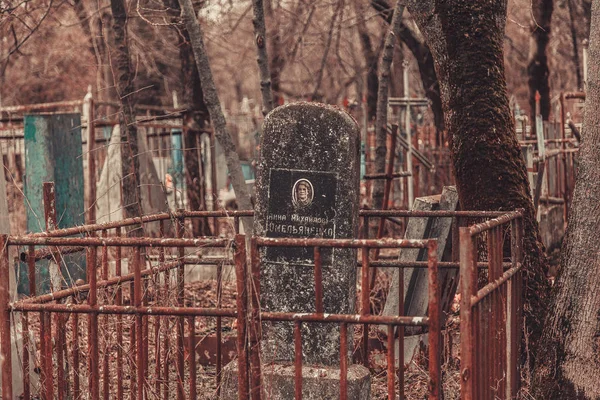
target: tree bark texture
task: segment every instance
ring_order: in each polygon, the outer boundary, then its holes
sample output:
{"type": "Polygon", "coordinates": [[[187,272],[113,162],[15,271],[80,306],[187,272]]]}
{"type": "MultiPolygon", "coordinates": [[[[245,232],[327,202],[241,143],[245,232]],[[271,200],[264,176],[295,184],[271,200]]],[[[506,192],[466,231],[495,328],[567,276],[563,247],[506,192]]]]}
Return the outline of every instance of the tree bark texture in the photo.
{"type": "MultiPolygon", "coordinates": [[[[390,76],[391,66],[394,56],[394,50],[397,36],[400,28],[404,7],[399,0],[396,4],[389,30],[386,37],[379,67],[379,84],[377,102],[376,125],[375,123],[376,143],[375,173],[385,173],[387,146],[387,127],[388,105],[390,76]]],[[[383,209],[384,188],[385,184],[385,180],[375,180],[373,187],[373,204],[375,208],[379,206],[383,209]]],[[[389,151],[395,151],[394,148],[389,151]]]]}
{"type": "Polygon", "coordinates": [[[264,116],[273,109],[273,95],[271,89],[271,76],[269,68],[269,60],[267,52],[267,45],[265,21],[263,2],[262,0],[252,0],[254,16],[253,23],[255,34],[255,40],[257,51],[257,60],[259,68],[261,93],[263,105],[262,111],[264,116]]]}
{"type": "MultiPolygon", "coordinates": [[[[540,92],[540,112],[543,120],[548,122],[551,107],[550,96],[549,75],[548,58],[546,54],[546,49],[550,39],[551,19],[553,11],[553,0],[534,0],[532,3],[532,30],[530,41],[529,57],[527,70],[528,74],[529,98],[529,103],[531,111],[531,121],[535,121],[536,103],[536,92],[540,92]]],[[[535,124],[531,124],[534,130],[535,124]]]]}
{"type": "Polygon", "coordinates": [[[334,34],[334,29],[338,18],[341,14],[341,9],[343,6],[343,0],[338,0],[334,13],[331,19],[330,25],[323,54],[321,61],[320,67],[317,71],[317,77],[316,77],[314,89],[312,93],[311,98],[313,101],[318,98],[323,98],[319,94],[324,73],[327,63],[329,52],[333,38],[334,34]]]}
{"type": "Polygon", "coordinates": [[[600,184],[600,116],[597,111],[600,106],[600,41],[600,2],[594,1],[592,7],[592,19],[590,36],[588,85],[584,115],[585,130],[580,147],[578,172],[562,255],[561,266],[550,304],[552,314],[548,315],[541,343],[539,360],[535,369],[534,392],[535,398],[552,400],[565,399],[595,400],[600,399],[600,255],[598,244],[598,233],[600,229],[600,184]]]}
{"type": "Polygon", "coordinates": [[[264,12],[269,29],[268,54],[270,53],[269,64],[271,87],[273,98],[273,107],[283,104],[283,100],[281,90],[281,76],[286,62],[282,46],[281,35],[279,31],[279,24],[274,15],[271,0],[266,0],[263,4],[264,8],[264,12]]]}
{"type": "MultiPolygon", "coordinates": [[[[204,44],[202,31],[195,14],[191,0],[179,0],[184,23],[189,34],[206,105],[208,109],[213,125],[214,133],[223,150],[235,193],[240,209],[247,210],[253,208],[242,171],[240,162],[235,145],[226,127],[226,121],[223,113],[204,44]]],[[[241,218],[247,236],[252,233],[252,222],[247,218],[241,218]]]]}
{"type": "Polygon", "coordinates": [[[367,88],[366,86],[367,96],[366,100],[367,106],[367,120],[372,121],[376,118],[377,104],[377,92],[379,87],[377,70],[378,66],[378,56],[374,50],[363,13],[356,1],[354,2],[357,19],[356,23],[362,50],[363,56],[365,60],[367,88]]]}
{"type": "Polygon", "coordinates": [[[135,116],[135,110],[136,94],[133,80],[134,76],[131,69],[127,33],[127,17],[124,0],[111,0],[111,7],[113,19],[114,48],[111,53],[111,63],[115,76],[114,80],[116,84],[120,106],[119,119],[122,144],[121,148],[122,164],[122,197],[124,217],[128,218],[143,215],[140,187],[138,148],[137,131],[135,116]]]}
{"type": "Polygon", "coordinates": [[[507,210],[524,209],[525,328],[528,336],[528,343],[533,351],[538,342],[546,309],[548,285],[545,275],[546,263],[530,192],[525,162],[522,156],[509,106],[504,69],[503,46],[506,17],[506,1],[486,0],[473,1],[459,0],[409,0],[407,6],[425,38],[436,62],[436,69],[440,84],[446,125],[451,142],[451,154],[461,208],[465,210],[507,210]]]}
{"type": "MultiPolygon", "coordinates": [[[[202,89],[189,39],[189,35],[186,29],[181,29],[179,37],[179,53],[181,64],[181,86],[183,90],[182,100],[188,109],[184,116],[184,154],[186,189],[189,209],[193,211],[200,210],[206,210],[206,204],[205,200],[206,194],[204,181],[199,154],[199,138],[203,130],[208,124],[209,117],[208,110],[204,102],[202,89]]],[[[193,218],[192,223],[192,233],[194,237],[211,235],[211,231],[206,218],[193,218]]],[[[174,2],[178,8],[180,6],[174,2]]]]}
{"type": "MultiPolygon", "coordinates": [[[[425,95],[431,102],[431,108],[434,118],[434,123],[438,132],[443,132],[445,128],[444,116],[438,79],[435,69],[433,57],[429,48],[426,44],[421,41],[409,27],[402,23],[399,32],[399,37],[413,55],[418,65],[420,77],[425,91],[425,95]]],[[[380,16],[390,24],[392,20],[392,8],[386,0],[371,0],[371,4],[374,9],[378,11],[380,16]]]]}

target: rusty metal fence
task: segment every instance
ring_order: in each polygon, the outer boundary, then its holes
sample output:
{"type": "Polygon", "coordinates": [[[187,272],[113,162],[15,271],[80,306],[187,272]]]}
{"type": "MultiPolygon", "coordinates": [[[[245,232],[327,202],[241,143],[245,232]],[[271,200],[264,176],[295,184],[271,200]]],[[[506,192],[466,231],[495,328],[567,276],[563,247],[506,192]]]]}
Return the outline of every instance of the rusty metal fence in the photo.
{"type": "Polygon", "coordinates": [[[494,219],[468,227],[460,228],[460,254],[461,260],[460,279],[462,283],[460,315],[461,357],[461,398],[465,400],[512,399],[516,397],[520,385],[519,364],[519,351],[521,339],[521,318],[523,307],[522,284],[523,234],[522,211],[515,211],[494,219]],[[487,284],[478,289],[478,281],[481,277],[478,268],[478,254],[482,253],[482,246],[487,257],[487,284]],[[506,249],[510,243],[510,264],[506,270],[503,268],[506,249]],[[509,236],[509,243],[504,239],[509,236]]]}
{"type": "MultiPolygon", "coordinates": [[[[165,213],[104,224],[88,225],[22,236],[0,236],[0,276],[8,276],[13,264],[8,252],[14,248],[26,263],[31,296],[14,301],[10,297],[11,288],[7,280],[0,282],[0,341],[3,399],[13,399],[22,393],[12,393],[11,334],[15,322],[20,322],[23,330],[23,346],[19,359],[24,379],[24,399],[75,398],[185,399],[198,397],[198,384],[210,380],[218,398],[225,361],[223,327],[229,320],[235,327],[236,356],[239,364],[238,399],[261,398],[261,375],[260,352],[261,324],[271,321],[293,321],[296,354],[295,397],[302,397],[302,325],[315,323],[337,324],[340,328],[340,398],[346,398],[349,339],[352,325],[363,326],[360,342],[363,363],[367,363],[369,351],[369,325],[387,325],[387,380],[388,398],[404,397],[404,365],[395,361],[395,346],[399,347],[399,360],[403,359],[404,326],[424,326],[429,332],[428,396],[431,400],[441,398],[441,331],[444,320],[438,269],[458,268],[458,262],[438,262],[436,240],[370,239],[276,239],[255,237],[251,239],[249,269],[246,264],[245,238],[242,234],[231,238],[184,238],[185,221],[194,218],[234,218],[234,231],[239,232],[239,219],[253,215],[251,211],[221,212],[183,212],[165,213]],[[323,314],[323,290],[320,251],[329,246],[361,249],[359,266],[361,288],[369,288],[369,275],[376,268],[427,268],[429,278],[429,315],[403,317],[404,307],[401,303],[396,317],[372,315],[369,305],[369,290],[362,290],[356,314],[323,314]],[[301,246],[314,248],[315,313],[286,313],[260,311],[260,275],[259,248],[269,246],[301,246]],[[65,254],[83,251],[86,255],[87,281],[53,288],[50,293],[36,293],[36,262],[47,258],[60,265],[65,254]],[[204,264],[216,266],[217,301],[209,306],[195,304],[184,296],[185,265],[204,264]],[[161,225],[174,222],[174,237],[150,238],[123,237],[126,227],[158,221],[161,225]],[[427,255],[426,261],[410,263],[391,260],[379,261],[369,255],[385,248],[423,248],[427,255]],[[196,333],[214,329],[216,356],[210,370],[198,366],[196,333]],[[235,265],[236,281],[235,307],[223,307],[221,296],[223,265],[235,265]],[[195,254],[200,250],[217,249],[222,257],[205,261],[195,254]],[[41,383],[35,386],[29,378],[39,370],[41,383]]],[[[499,304],[508,305],[501,317],[494,312],[488,316],[498,329],[504,323],[509,333],[486,342],[489,347],[500,348],[498,340],[508,337],[512,347],[503,354],[511,354],[504,366],[515,366],[520,304],[516,295],[520,277],[520,213],[462,212],[363,211],[362,218],[436,217],[495,219],[461,230],[461,274],[463,293],[474,288],[462,275],[482,265],[464,257],[463,246],[473,245],[476,234],[488,230],[488,247],[492,249],[489,263],[491,287],[480,293],[483,299],[491,292],[496,302],[490,302],[501,311],[499,304]],[[510,223],[513,237],[512,265],[504,274],[500,233],[510,223]],[[495,292],[504,289],[505,298],[495,292]]],[[[476,321],[461,314],[461,325],[472,326],[460,343],[482,344],[475,341],[485,314],[482,308],[476,321]]],[[[477,370],[483,359],[475,357],[469,367],[469,349],[463,349],[463,369],[477,370]]],[[[515,371],[499,382],[519,387],[515,371]]],[[[482,380],[469,374],[462,382],[466,386],[482,380]]],[[[500,365],[488,377],[487,384],[503,370],[500,365]]],[[[399,281],[399,297],[403,299],[404,283],[399,281]]],[[[474,300],[473,307],[486,300],[474,300]]]]}

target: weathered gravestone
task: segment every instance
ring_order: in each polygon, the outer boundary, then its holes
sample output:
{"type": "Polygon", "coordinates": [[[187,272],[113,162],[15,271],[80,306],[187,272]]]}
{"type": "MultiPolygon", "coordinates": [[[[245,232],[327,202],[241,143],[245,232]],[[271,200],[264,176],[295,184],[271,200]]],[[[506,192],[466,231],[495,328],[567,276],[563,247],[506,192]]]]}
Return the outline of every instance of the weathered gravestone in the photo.
{"type": "MultiPolygon", "coordinates": [[[[24,116],[24,134],[26,161],[26,173],[24,189],[26,199],[27,219],[27,232],[40,232],[45,230],[43,195],[43,182],[54,182],[57,220],[57,228],[66,228],[84,224],[84,184],[82,154],[81,119],[80,114],[38,114],[24,116]]],[[[36,263],[36,274],[37,294],[48,292],[51,285],[59,285],[70,286],[75,280],[86,278],[85,253],[64,255],[60,275],[56,266],[52,266],[49,260],[41,260],[36,263]]],[[[22,264],[20,269],[19,284],[19,293],[29,293],[27,270],[22,264]]]]}
{"type": "MultiPolygon", "coordinates": [[[[400,272],[404,274],[404,288],[403,293],[404,315],[411,316],[426,316],[428,309],[428,273],[427,269],[408,268],[403,270],[395,269],[393,271],[389,294],[382,314],[386,316],[398,316],[399,299],[398,282],[400,272]]],[[[405,234],[405,239],[424,239],[435,238],[438,242],[438,261],[442,261],[444,255],[451,252],[451,230],[453,218],[445,217],[411,217],[408,222],[405,234]]],[[[419,211],[455,211],[458,204],[458,194],[455,187],[444,187],[441,195],[422,197],[415,199],[412,210],[419,211]]],[[[456,290],[458,270],[440,270],[440,278],[442,293],[442,309],[447,310],[456,290]]],[[[416,329],[407,326],[404,347],[404,363],[408,364],[418,349],[420,341],[424,341],[420,334],[420,328],[416,329]]],[[[399,256],[399,261],[410,262],[427,260],[427,253],[421,249],[402,249],[399,256]]],[[[385,333],[385,327],[380,327],[381,331],[385,333]]]]}
{"type": "MultiPolygon", "coordinates": [[[[348,114],[333,107],[311,103],[296,103],[276,108],[265,119],[261,144],[261,161],[256,184],[256,202],[254,228],[256,236],[285,237],[353,238],[357,235],[359,204],[359,155],[360,137],[358,125],[348,114]]],[[[260,254],[261,310],[279,312],[316,312],[313,264],[313,249],[295,248],[266,248],[260,254]]],[[[303,380],[303,397],[310,399],[339,398],[340,329],[337,324],[302,323],[303,380]]],[[[270,399],[289,399],[294,397],[294,374],[289,366],[294,359],[293,324],[282,323],[263,323],[263,338],[261,342],[261,355],[263,362],[263,386],[270,399]]],[[[355,314],[356,286],[356,251],[351,249],[322,249],[322,256],[324,313],[355,314]]],[[[350,399],[367,399],[370,391],[370,372],[362,366],[352,365],[349,369],[348,395],[350,399]]]]}

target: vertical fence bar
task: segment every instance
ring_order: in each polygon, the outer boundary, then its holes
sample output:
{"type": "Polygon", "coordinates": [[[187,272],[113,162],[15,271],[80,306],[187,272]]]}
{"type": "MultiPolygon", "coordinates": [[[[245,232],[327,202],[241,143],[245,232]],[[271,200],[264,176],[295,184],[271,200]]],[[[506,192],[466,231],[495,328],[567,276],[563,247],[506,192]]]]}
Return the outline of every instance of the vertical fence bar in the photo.
{"type": "MultiPolygon", "coordinates": [[[[98,315],[95,311],[88,315],[88,331],[89,335],[88,343],[89,365],[89,389],[92,400],[99,400],[99,371],[98,324],[98,315]]],[[[97,306],[97,282],[96,267],[97,249],[94,245],[88,248],[87,274],[90,287],[88,297],[88,304],[93,307],[97,306]]]]}
{"type": "MultiPolygon", "coordinates": [[[[369,247],[362,247],[361,256],[362,256],[361,277],[361,315],[369,315],[370,311],[369,270],[369,247]]],[[[369,325],[364,323],[363,327],[362,350],[362,355],[364,366],[368,368],[369,364],[368,353],[369,325]]]]}
{"type": "Polygon", "coordinates": [[[247,268],[246,257],[245,239],[244,235],[235,235],[234,257],[236,276],[236,282],[237,294],[236,298],[237,316],[237,342],[238,364],[238,400],[248,400],[249,395],[248,366],[247,328],[248,312],[247,308],[248,302],[247,268]]]}
{"type": "Polygon", "coordinates": [[[341,323],[340,328],[340,400],[347,400],[347,385],[348,363],[348,330],[347,323],[341,323]]]}
{"type": "MultiPolygon", "coordinates": [[[[136,346],[135,352],[136,360],[137,387],[136,388],[138,400],[144,400],[144,387],[145,383],[144,356],[143,320],[141,314],[135,314],[135,320],[136,346]]],[[[140,247],[137,246],[133,248],[133,264],[134,280],[133,303],[135,307],[140,307],[142,304],[142,282],[140,262],[140,247]]]]}
{"type": "Polygon", "coordinates": [[[473,279],[474,275],[473,270],[476,266],[476,258],[474,258],[474,251],[473,239],[468,227],[459,227],[460,245],[460,273],[461,287],[460,324],[461,346],[461,400],[477,400],[474,391],[474,381],[476,372],[474,369],[474,362],[473,343],[474,335],[471,299],[476,290],[476,280],[473,279]]]}
{"type": "Polygon", "coordinates": [[[29,328],[28,313],[24,312],[22,314],[23,347],[23,400],[30,400],[31,396],[30,383],[30,372],[29,359],[30,355],[29,348],[29,328]]]}
{"type": "Polygon", "coordinates": [[[251,375],[250,380],[251,384],[250,389],[251,400],[261,400],[261,376],[260,353],[261,324],[260,317],[260,259],[258,246],[256,237],[252,237],[251,242],[251,292],[251,309],[250,344],[250,369],[251,375]]]}
{"type": "Polygon", "coordinates": [[[316,313],[324,313],[323,298],[323,292],[322,269],[322,263],[321,252],[319,247],[314,247],[314,273],[315,287],[316,309],[316,313]]]}
{"type": "Polygon", "coordinates": [[[390,400],[395,400],[395,362],[394,355],[395,351],[394,344],[395,340],[394,335],[394,328],[393,324],[388,326],[387,349],[387,376],[388,398],[390,400]]]}
{"type": "MultiPolygon", "coordinates": [[[[188,318],[189,334],[188,350],[189,364],[189,387],[190,399],[197,399],[196,374],[196,357],[195,344],[196,340],[195,335],[195,318],[192,316],[188,318]]],[[[221,371],[217,372],[217,376],[218,376],[220,372],[221,371]]],[[[217,382],[219,380],[217,377],[217,382]]]]}
{"type": "MultiPolygon", "coordinates": [[[[177,399],[181,400],[185,399],[184,387],[183,384],[185,371],[184,370],[184,317],[177,317],[177,357],[176,361],[177,371],[177,399]]],[[[179,264],[176,271],[177,307],[184,307],[184,257],[185,255],[183,247],[178,247],[177,260],[179,264]]],[[[178,217],[176,225],[176,235],[178,238],[182,238],[184,234],[184,225],[185,221],[183,217],[178,217]]]]}
{"type": "MultiPolygon", "coordinates": [[[[116,318],[117,322],[116,331],[117,348],[116,363],[117,385],[117,399],[124,399],[123,382],[123,319],[122,315],[117,315],[116,318]]],[[[116,276],[122,276],[122,248],[118,245],[116,248],[115,271],[116,276]]],[[[122,305],[122,285],[118,284],[116,287],[115,299],[115,303],[118,307],[122,305]]],[[[115,234],[117,238],[121,236],[121,228],[117,226],[115,234]]]]}
{"type": "Polygon", "coordinates": [[[12,363],[11,344],[10,321],[10,313],[9,309],[10,295],[9,278],[8,280],[10,264],[8,250],[7,235],[0,235],[0,276],[4,277],[0,282],[0,361],[2,376],[2,399],[13,399],[12,384],[12,363]]]}
{"type": "MultiPolygon", "coordinates": [[[[165,331],[163,339],[163,358],[162,365],[163,369],[162,373],[163,379],[163,399],[166,400],[170,399],[169,388],[170,368],[169,370],[170,360],[169,356],[170,352],[170,334],[169,317],[164,317],[164,327],[165,331]]],[[[170,286],[171,274],[170,270],[164,271],[164,293],[167,303],[169,302],[170,286]]],[[[159,226],[161,237],[165,237],[164,222],[165,221],[161,220],[159,226]]],[[[161,248],[159,251],[159,260],[162,260],[161,263],[165,261],[165,249],[161,248]]],[[[157,355],[157,360],[160,359],[160,355],[157,355]]],[[[164,305],[170,305],[169,303],[164,305]]],[[[157,362],[157,368],[158,367],[158,361],[157,362]]]]}
{"type": "Polygon", "coordinates": [[[302,357],[302,348],[301,325],[301,321],[294,321],[294,345],[295,377],[294,389],[295,395],[295,400],[302,400],[302,366],[303,362],[302,357]]]}
{"type": "MultiPolygon", "coordinates": [[[[216,354],[216,376],[217,394],[217,398],[220,398],[221,381],[222,361],[222,319],[220,316],[216,316],[216,339],[217,343],[216,354]]],[[[222,262],[217,265],[216,277],[217,289],[216,287],[217,303],[217,308],[221,308],[222,304],[222,269],[223,271],[222,262]]]]}
{"type": "MultiPolygon", "coordinates": [[[[404,400],[405,396],[404,387],[404,337],[405,329],[404,325],[397,326],[398,338],[398,382],[399,388],[398,392],[399,400],[404,400]]],[[[398,304],[398,316],[404,316],[404,269],[400,269],[398,272],[398,304]]]]}
{"type": "Polygon", "coordinates": [[[428,251],[428,270],[429,286],[428,290],[429,300],[428,308],[429,328],[429,400],[436,400],[440,398],[441,394],[441,320],[442,316],[441,309],[441,291],[439,285],[439,280],[437,254],[437,240],[429,240],[427,249],[428,251]]]}
{"type": "MultiPolygon", "coordinates": [[[[109,349],[110,349],[108,336],[105,330],[104,330],[103,334],[105,342],[102,356],[103,368],[102,367],[103,375],[103,400],[109,400],[109,349]]],[[[109,275],[108,268],[108,247],[104,244],[101,251],[101,264],[102,262],[101,276],[102,280],[107,280],[109,275]]],[[[109,327],[109,315],[102,316],[103,323],[105,327],[109,327]]],[[[108,287],[105,291],[104,302],[108,302],[108,287]]],[[[102,230],[101,237],[106,238],[107,236],[107,230],[102,230]]],[[[89,124],[87,129],[93,129],[89,124]]]]}
{"type": "MultiPolygon", "coordinates": [[[[156,316],[155,319],[154,333],[155,339],[155,390],[156,398],[160,398],[162,378],[161,377],[161,339],[160,335],[161,329],[161,316],[156,316]]],[[[157,297],[157,302],[160,302],[161,296],[168,296],[168,293],[163,291],[160,285],[160,277],[158,273],[155,277],[157,297]]],[[[158,256],[159,266],[163,265],[165,261],[165,250],[163,246],[158,249],[158,256]]],[[[164,220],[159,220],[159,236],[164,239],[164,220]]],[[[159,138],[159,144],[162,144],[162,138],[159,138]]]]}
{"type": "MultiPolygon", "coordinates": [[[[73,372],[72,376],[73,378],[73,400],[79,400],[80,396],[80,392],[79,353],[79,315],[75,313],[71,315],[72,327],[73,342],[72,347],[72,364],[71,368],[73,372]]],[[[74,296],[74,302],[79,300],[79,296],[74,296]]]]}

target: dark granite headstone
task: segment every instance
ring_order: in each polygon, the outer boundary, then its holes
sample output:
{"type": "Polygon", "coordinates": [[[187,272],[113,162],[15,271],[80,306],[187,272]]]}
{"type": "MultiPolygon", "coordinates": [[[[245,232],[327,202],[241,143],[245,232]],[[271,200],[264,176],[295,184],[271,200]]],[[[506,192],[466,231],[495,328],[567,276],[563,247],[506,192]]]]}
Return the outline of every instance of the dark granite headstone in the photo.
{"type": "MultiPolygon", "coordinates": [[[[312,103],[294,103],[274,109],[265,119],[261,147],[261,161],[256,186],[255,233],[260,236],[273,237],[288,237],[355,238],[357,233],[359,204],[359,155],[360,137],[358,125],[347,113],[333,107],[312,103]]],[[[312,249],[292,248],[270,248],[261,250],[261,306],[263,311],[294,312],[315,312],[315,297],[312,249]]],[[[354,313],[356,282],[356,251],[351,249],[322,250],[323,273],[323,297],[325,313],[354,313]]],[[[328,366],[339,366],[339,327],[335,324],[304,323],[303,328],[303,358],[305,363],[328,366]]],[[[290,323],[265,323],[263,329],[262,354],[264,361],[293,361],[293,329],[290,323]]]]}

